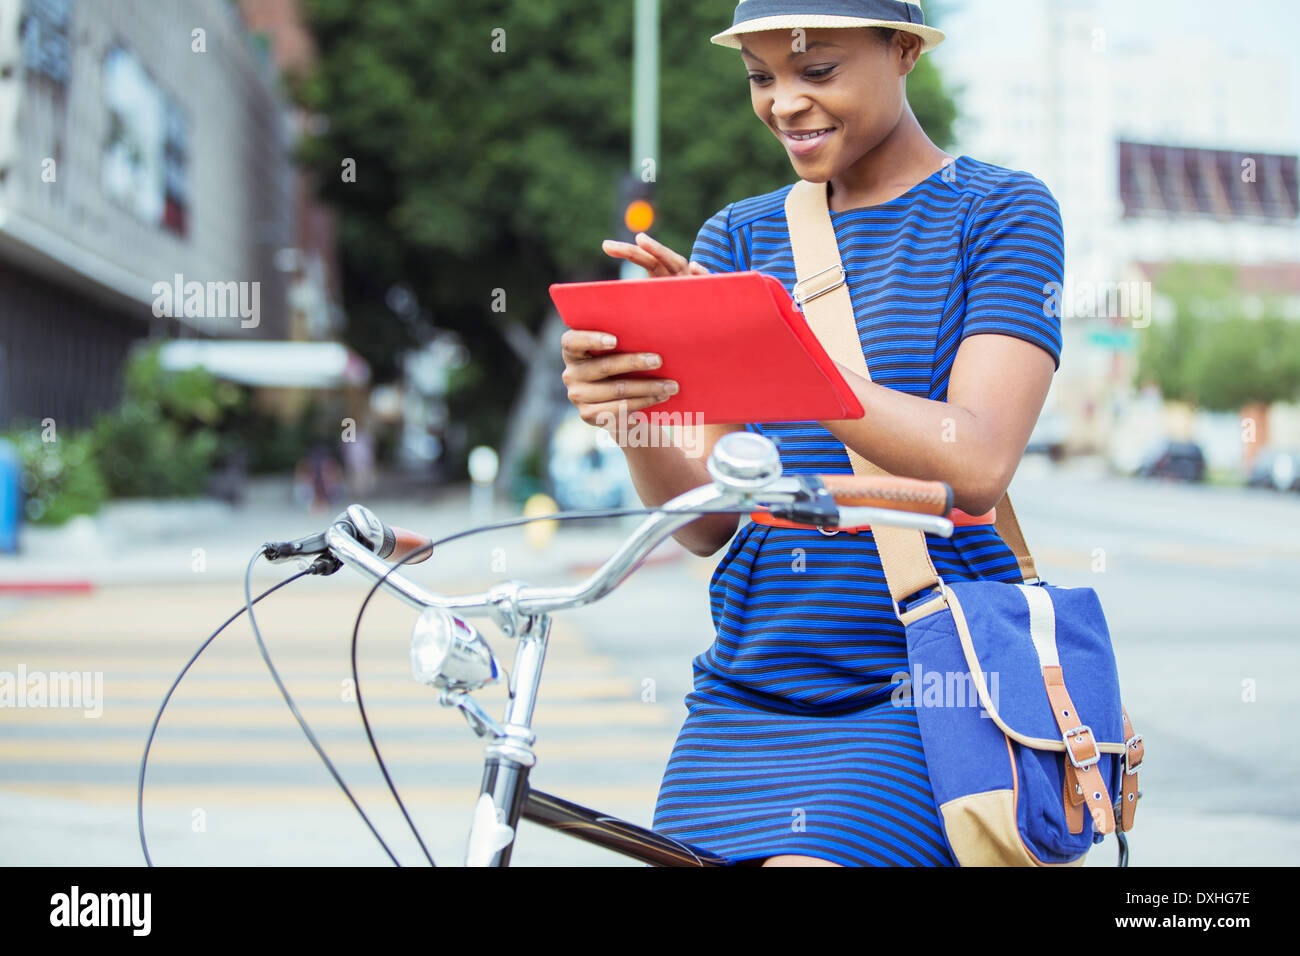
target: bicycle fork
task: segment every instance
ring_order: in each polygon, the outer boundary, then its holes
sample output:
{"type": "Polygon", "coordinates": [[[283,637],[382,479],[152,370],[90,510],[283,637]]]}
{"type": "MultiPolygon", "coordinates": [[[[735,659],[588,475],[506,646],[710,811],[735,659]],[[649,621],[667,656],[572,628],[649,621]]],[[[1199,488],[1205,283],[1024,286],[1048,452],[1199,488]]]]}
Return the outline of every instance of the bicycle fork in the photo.
{"type": "Polygon", "coordinates": [[[485,750],[484,774],[470,829],[465,865],[472,867],[508,867],[521,818],[655,866],[728,866],[727,860],[650,830],[530,788],[529,775],[536,761],[531,725],[551,623],[549,614],[531,616],[503,613],[497,617],[504,630],[519,640],[510,682],[510,697],[504,725],[498,724],[464,693],[444,693],[444,703],[460,707],[478,735],[494,738],[485,750]]]}
{"type": "Polygon", "coordinates": [[[533,745],[535,740],[531,725],[551,625],[550,614],[516,617],[510,621],[510,630],[518,623],[518,645],[510,678],[510,693],[504,726],[498,725],[484,714],[465,711],[471,722],[494,737],[486,748],[484,774],[470,829],[466,865],[473,867],[507,867],[509,863],[521,813],[528,791],[528,776],[536,761],[533,745]]]}

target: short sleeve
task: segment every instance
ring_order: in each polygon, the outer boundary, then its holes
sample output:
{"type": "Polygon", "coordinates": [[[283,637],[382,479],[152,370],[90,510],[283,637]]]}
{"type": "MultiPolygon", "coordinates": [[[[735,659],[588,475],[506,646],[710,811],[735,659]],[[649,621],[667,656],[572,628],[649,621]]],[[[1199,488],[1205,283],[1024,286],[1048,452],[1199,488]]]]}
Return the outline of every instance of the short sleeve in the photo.
{"type": "Polygon", "coordinates": [[[712,273],[732,272],[739,271],[735,259],[729,227],[730,214],[732,206],[728,205],[708,219],[699,231],[689,259],[700,263],[712,273]]]}
{"type": "Polygon", "coordinates": [[[1059,310],[1055,305],[1064,282],[1063,232],[1058,204],[1046,186],[1035,177],[1023,172],[997,185],[973,208],[965,243],[966,307],[962,337],[986,333],[1014,336],[1039,346],[1049,353],[1059,370],[1062,341],[1059,310]]]}

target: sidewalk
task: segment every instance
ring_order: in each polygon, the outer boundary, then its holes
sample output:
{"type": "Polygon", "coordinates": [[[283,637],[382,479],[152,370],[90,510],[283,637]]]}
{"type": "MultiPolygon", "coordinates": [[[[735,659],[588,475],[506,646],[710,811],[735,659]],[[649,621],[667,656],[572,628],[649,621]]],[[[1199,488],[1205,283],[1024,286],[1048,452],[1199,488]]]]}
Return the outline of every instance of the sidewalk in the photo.
{"type": "MultiPolygon", "coordinates": [[[[77,518],[58,528],[23,527],[19,555],[0,555],[0,596],[9,597],[85,590],[103,586],[194,582],[198,574],[210,580],[241,581],[250,556],[266,541],[295,538],[319,531],[344,505],[326,514],[308,514],[291,504],[285,481],[260,481],[239,508],[214,499],[112,502],[98,516],[77,518]]],[[[440,554],[449,570],[529,580],[542,574],[569,580],[610,556],[644,517],[628,517],[559,522],[551,541],[540,551],[528,545],[524,526],[488,532],[448,543],[440,554]],[[465,558],[476,554],[482,562],[465,558]]],[[[473,515],[469,484],[445,486],[422,497],[369,497],[363,502],[387,523],[419,531],[435,539],[483,524],[520,517],[520,508],[500,506],[490,515],[473,515]]],[[[647,559],[647,563],[689,556],[682,547],[669,538],[647,559]]],[[[262,564],[254,572],[257,580],[280,578],[295,566],[262,564]]]]}

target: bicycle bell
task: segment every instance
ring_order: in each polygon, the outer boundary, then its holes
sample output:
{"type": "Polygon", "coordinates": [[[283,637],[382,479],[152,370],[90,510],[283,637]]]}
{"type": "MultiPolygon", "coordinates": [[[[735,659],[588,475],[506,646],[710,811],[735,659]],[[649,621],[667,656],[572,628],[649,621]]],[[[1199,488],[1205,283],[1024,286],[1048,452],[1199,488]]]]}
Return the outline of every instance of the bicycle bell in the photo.
{"type": "Polygon", "coordinates": [[[727,487],[744,490],[764,487],[783,473],[778,449],[769,438],[752,432],[736,431],[724,434],[715,444],[706,466],[715,481],[727,487]]]}
{"type": "Polygon", "coordinates": [[[487,643],[472,625],[440,607],[429,607],[422,612],[413,629],[410,650],[412,673],[417,681],[444,689],[474,691],[496,681],[499,675],[498,663],[487,643]]]}

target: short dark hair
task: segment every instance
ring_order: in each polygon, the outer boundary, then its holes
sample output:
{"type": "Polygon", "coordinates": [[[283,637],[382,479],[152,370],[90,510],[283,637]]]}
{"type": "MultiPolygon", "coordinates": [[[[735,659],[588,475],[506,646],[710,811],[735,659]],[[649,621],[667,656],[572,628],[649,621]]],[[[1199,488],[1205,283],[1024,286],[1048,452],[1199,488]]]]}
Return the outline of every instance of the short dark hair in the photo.
{"type": "Polygon", "coordinates": [[[883,44],[887,44],[891,43],[895,35],[898,31],[894,28],[876,27],[869,27],[876,34],[878,38],[883,44]]]}

